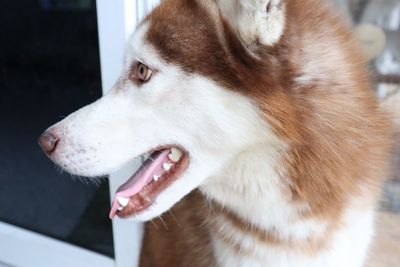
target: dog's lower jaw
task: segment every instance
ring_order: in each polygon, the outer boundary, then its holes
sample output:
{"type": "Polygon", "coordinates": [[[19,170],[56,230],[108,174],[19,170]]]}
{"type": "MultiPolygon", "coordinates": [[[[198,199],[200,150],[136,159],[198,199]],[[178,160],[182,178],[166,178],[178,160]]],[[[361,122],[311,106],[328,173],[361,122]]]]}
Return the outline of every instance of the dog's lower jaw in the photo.
{"type": "Polygon", "coordinates": [[[354,267],[361,267],[366,254],[372,236],[374,212],[372,208],[361,211],[357,208],[352,208],[359,203],[349,203],[336,221],[321,218],[303,216],[309,209],[307,203],[295,203],[290,194],[289,186],[277,172],[279,157],[278,151],[267,153],[261,148],[255,152],[249,152],[243,153],[232,161],[216,176],[209,179],[200,189],[205,196],[215,203],[213,207],[213,222],[210,226],[213,247],[218,265],[223,267],[248,266],[270,266],[295,267],[299,266],[354,267]],[[353,240],[354,244],[350,246],[348,240],[353,240]]]}

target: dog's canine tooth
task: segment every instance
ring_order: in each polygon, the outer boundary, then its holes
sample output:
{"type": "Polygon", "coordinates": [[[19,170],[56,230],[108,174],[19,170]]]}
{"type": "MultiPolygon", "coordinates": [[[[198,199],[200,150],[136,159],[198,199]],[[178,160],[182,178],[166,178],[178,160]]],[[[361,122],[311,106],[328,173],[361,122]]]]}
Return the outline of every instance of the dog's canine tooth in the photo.
{"type": "Polygon", "coordinates": [[[171,169],[172,165],[171,163],[163,163],[163,167],[164,171],[169,171],[171,169]]]}
{"type": "Polygon", "coordinates": [[[180,159],[182,155],[182,151],[178,150],[180,149],[175,148],[171,148],[171,152],[168,156],[169,159],[173,162],[178,162],[180,159]]]}
{"type": "Polygon", "coordinates": [[[126,207],[127,206],[129,202],[129,198],[119,197],[117,197],[117,200],[119,204],[123,207],[126,207]]]}
{"type": "Polygon", "coordinates": [[[122,211],[124,207],[120,206],[119,206],[117,210],[120,211],[122,211]]]}
{"type": "Polygon", "coordinates": [[[160,177],[159,175],[153,175],[153,179],[154,181],[158,181],[160,177]]]}

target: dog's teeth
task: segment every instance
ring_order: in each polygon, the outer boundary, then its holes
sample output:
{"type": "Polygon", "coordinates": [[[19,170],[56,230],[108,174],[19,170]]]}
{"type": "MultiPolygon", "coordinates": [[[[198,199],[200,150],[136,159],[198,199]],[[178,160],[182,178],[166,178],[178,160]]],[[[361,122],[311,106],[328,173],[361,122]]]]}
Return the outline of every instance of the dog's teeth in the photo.
{"type": "Polygon", "coordinates": [[[160,177],[159,175],[153,175],[153,179],[154,181],[158,181],[160,177]]]}
{"type": "Polygon", "coordinates": [[[126,207],[128,205],[129,199],[130,198],[118,197],[117,196],[117,200],[119,204],[123,207],[126,207]]]}
{"type": "Polygon", "coordinates": [[[120,206],[119,206],[117,210],[120,211],[122,211],[124,207],[120,206]]]}
{"type": "Polygon", "coordinates": [[[173,164],[167,163],[163,163],[163,167],[164,171],[169,171],[171,169],[172,165],[173,164]]]}
{"type": "Polygon", "coordinates": [[[173,162],[178,162],[180,159],[182,155],[182,153],[179,149],[175,148],[171,148],[171,152],[168,156],[169,159],[173,162]]]}

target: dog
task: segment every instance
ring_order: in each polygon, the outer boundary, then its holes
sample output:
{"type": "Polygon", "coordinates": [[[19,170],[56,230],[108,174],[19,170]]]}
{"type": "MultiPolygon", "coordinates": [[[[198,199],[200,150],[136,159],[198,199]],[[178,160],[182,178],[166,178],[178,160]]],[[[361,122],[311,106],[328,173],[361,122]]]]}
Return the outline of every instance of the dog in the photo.
{"type": "Polygon", "coordinates": [[[391,133],[390,117],[381,110],[372,90],[362,54],[347,26],[328,3],[317,0],[164,0],[138,26],[127,43],[123,72],[111,91],[95,102],[77,111],[46,130],[39,139],[39,143],[46,154],[66,171],[77,175],[95,177],[109,174],[133,159],[143,155],[147,158],[137,172],[116,191],[109,218],[116,216],[142,221],[149,221],[161,215],[162,224],[147,224],[145,233],[140,266],[243,267],[359,267],[363,265],[373,234],[374,212],[382,183],[387,175],[391,133]]]}

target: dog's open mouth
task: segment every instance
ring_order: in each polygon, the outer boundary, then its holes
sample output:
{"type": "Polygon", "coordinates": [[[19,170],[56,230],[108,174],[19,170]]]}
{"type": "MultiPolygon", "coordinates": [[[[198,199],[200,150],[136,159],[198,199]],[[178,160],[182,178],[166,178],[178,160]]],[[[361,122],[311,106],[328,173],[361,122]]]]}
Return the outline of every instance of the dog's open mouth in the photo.
{"type": "Polygon", "coordinates": [[[112,220],[116,215],[122,218],[131,216],[144,210],[152,204],[160,193],[174,182],[183,172],[187,168],[189,160],[188,153],[183,150],[183,149],[173,146],[155,150],[149,154],[148,158],[144,161],[139,169],[123,184],[119,187],[114,198],[109,216],[112,220]]]}

